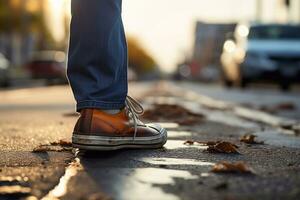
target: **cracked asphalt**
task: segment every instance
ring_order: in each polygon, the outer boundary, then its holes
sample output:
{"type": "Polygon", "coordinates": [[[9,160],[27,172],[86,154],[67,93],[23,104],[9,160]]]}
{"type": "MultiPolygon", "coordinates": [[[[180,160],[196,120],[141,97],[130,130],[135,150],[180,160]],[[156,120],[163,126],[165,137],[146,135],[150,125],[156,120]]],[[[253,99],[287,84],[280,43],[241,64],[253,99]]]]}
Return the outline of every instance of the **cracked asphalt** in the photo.
{"type": "MultiPolygon", "coordinates": [[[[300,199],[300,138],[292,131],[254,120],[250,120],[237,115],[229,109],[220,109],[219,104],[214,106],[213,101],[207,102],[195,100],[199,98],[203,98],[203,94],[215,99],[227,101],[234,103],[261,103],[259,98],[260,90],[256,93],[255,89],[248,91],[226,91],[214,86],[201,85],[197,83],[149,82],[147,83],[131,83],[130,88],[130,93],[144,103],[146,109],[151,110],[156,104],[174,104],[191,112],[203,115],[203,119],[196,121],[184,119],[179,115],[171,119],[166,118],[162,115],[156,117],[154,109],[154,119],[168,129],[169,135],[169,140],[163,149],[151,150],[126,150],[111,152],[85,152],[67,149],[58,151],[54,148],[36,153],[31,151],[40,145],[47,145],[51,146],[50,142],[70,141],[72,130],[78,116],[74,112],[74,103],[71,91],[67,86],[59,86],[9,90],[0,92],[0,199],[25,199],[29,200],[40,199],[85,199],[89,200],[102,199],[160,199],[165,200],[194,199],[300,199]],[[209,153],[204,145],[184,145],[187,140],[207,142],[208,141],[226,141],[238,145],[239,154],[209,153]],[[231,173],[211,173],[212,166],[221,161],[235,162],[242,161],[253,170],[253,174],[231,173]],[[257,140],[265,142],[260,145],[246,144],[239,141],[242,136],[249,133],[257,135],[257,140]],[[195,92],[194,98],[189,98],[189,91],[195,92]],[[180,119],[183,124],[174,123],[180,119]],[[217,98],[215,94],[219,94],[223,98],[217,98]]],[[[272,92],[272,96],[265,93],[261,100],[272,99],[274,104],[287,101],[287,96],[296,104],[297,108],[289,111],[278,112],[280,117],[286,117],[298,120],[298,102],[293,98],[300,98],[300,93],[286,94],[272,92]]],[[[257,111],[248,107],[255,117],[257,111]]]]}

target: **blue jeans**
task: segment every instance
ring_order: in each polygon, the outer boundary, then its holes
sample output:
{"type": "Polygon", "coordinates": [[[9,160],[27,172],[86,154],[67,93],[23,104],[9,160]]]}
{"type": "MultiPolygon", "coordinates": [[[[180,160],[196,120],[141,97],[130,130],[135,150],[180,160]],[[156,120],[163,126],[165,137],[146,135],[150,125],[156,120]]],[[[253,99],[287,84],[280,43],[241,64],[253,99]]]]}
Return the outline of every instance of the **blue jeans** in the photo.
{"type": "Polygon", "coordinates": [[[128,92],[127,73],[127,61],[128,63],[127,45],[121,15],[122,0],[72,0],[72,19],[71,24],[67,74],[69,81],[77,103],[77,111],[86,108],[111,109],[119,109],[124,107],[126,97],[128,92]]]}

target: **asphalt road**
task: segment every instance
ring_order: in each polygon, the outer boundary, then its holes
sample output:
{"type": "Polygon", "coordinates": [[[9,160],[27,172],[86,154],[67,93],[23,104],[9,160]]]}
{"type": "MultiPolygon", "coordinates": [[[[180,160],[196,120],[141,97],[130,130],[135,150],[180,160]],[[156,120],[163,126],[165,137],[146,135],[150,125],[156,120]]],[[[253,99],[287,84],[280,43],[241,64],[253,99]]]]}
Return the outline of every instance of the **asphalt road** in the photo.
{"type": "MultiPolygon", "coordinates": [[[[70,141],[73,126],[78,116],[74,114],[74,102],[70,89],[64,86],[21,89],[0,92],[0,199],[96,199],[169,199],[174,200],[183,199],[297,199],[300,195],[300,140],[298,136],[285,134],[277,127],[240,118],[230,111],[206,108],[197,102],[189,99],[185,93],[187,89],[216,98],[213,93],[222,97],[228,94],[228,101],[234,101],[235,98],[219,87],[187,83],[180,85],[176,83],[134,83],[130,85],[132,95],[143,101],[146,108],[151,110],[152,106],[160,103],[178,105],[183,111],[171,118],[164,117],[167,111],[171,113],[177,111],[172,108],[158,115],[157,110],[152,111],[152,117],[168,129],[169,133],[169,141],[163,149],[153,150],[127,150],[112,152],[85,152],[69,149],[59,144],[59,140],[70,141]],[[238,145],[239,154],[209,153],[206,145],[184,145],[185,140],[202,141],[227,141],[238,145]],[[231,162],[242,161],[252,168],[252,174],[226,173],[217,174],[211,171],[213,166],[220,161],[227,161],[231,162]],[[265,143],[258,145],[251,145],[240,142],[240,137],[248,132],[258,135],[257,139],[265,143]],[[31,152],[41,144],[46,145],[46,151],[31,152]],[[191,113],[183,114],[186,109],[203,117],[195,120],[195,116],[191,113]],[[175,84],[181,89],[172,90],[175,84]]],[[[233,91],[237,95],[247,95],[247,92],[233,91]]],[[[282,102],[283,98],[276,101],[273,95],[272,102],[282,102]]],[[[249,91],[248,97],[255,96],[249,91]]]]}
{"type": "Polygon", "coordinates": [[[245,89],[235,88],[225,88],[219,84],[207,84],[184,82],[177,82],[176,84],[182,87],[213,98],[216,99],[228,102],[232,102],[246,106],[250,107],[249,106],[271,112],[273,114],[289,118],[300,120],[300,92],[299,88],[295,87],[295,89],[287,92],[283,92],[273,85],[252,85],[245,89]],[[294,109],[275,109],[282,103],[294,105],[294,109]]]}

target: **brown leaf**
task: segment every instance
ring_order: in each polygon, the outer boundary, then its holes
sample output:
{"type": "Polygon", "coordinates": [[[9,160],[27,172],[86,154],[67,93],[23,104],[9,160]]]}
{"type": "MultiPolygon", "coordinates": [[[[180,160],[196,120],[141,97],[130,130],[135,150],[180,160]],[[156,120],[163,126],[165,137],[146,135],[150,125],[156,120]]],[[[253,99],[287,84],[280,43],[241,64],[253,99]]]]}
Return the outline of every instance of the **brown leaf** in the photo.
{"type": "Polygon", "coordinates": [[[253,173],[253,170],[243,162],[238,162],[232,163],[224,161],[225,162],[220,162],[215,164],[212,169],[211,171],[215,173],[248,173],[253,173]]]}
{"type": "Polygon", "coordinates": [[[258,110],[272,114],[276,114],[278,111],[275,107],[271,107],[264,105],[262,105],[258,107],[258,110]]]}
{"type": "Polygon", "coordinates": [[[178,105],[164,104],[155,104],[153,108],[149,110],[146,110],[142,117],[145,119],[158,121],[161,120],[166,120],[175,122],[181,125],[193,125],[203,121],[204,116],[202,114],[194,113],[187,109],[183,107],[178,105]]]}
{"type": "Polygon", "coordinates": [[[79,113],[75,112],[70,112],[66,113],[63,113],[63,116],[66,117],[78,117],[81,115],[79,113]]]}
{"type": "Polygon", "coordinates": [[[59,152],[68,151],[72,151],[72,146],[55,145],[51,145],[45,144],[47,145],[40,145],[36,147],[31,151],[34,153],[45,153],[50,151],[59,152]]]}
{"type": "Polygon", "coordinates": [[[275,107],[278,109],[283,110],[295,110],[296,108],[295,104],[291,102],[284,102],[279,104],[275,107]]]}
{"type": "Polygon", "coordinates": [[[227,182],[224,182],[220,183],[213,187],[215,190],[224,190],[228,189],[228,183],[227,182]]]}
{"type": "Polygon", "coordinates": [[[67,140],[62,140],[64,139],[60,140],[57,142],[58,141],[54,142],[49,143],[52,145],[58,145],[66,147],[72,147],[72,142],[67,140]]]}
{"type": "Polygon", "coordinates": [[[281,110],[291,111],[297,109],[297,106],[292,102],[281,102],[283,103],[278,103],[280,104],[269,106],[271,105],[265,105],[255,106],[252,104],[247,103],[241,104],[243,106],[252,109],[257,109],[261,111],[266,112],[273,114],[274,114],[281,110]]]}
{"type": "Polygon", "coordinates": [[[247,134],[243,136],[240,140],[242,142],[249,144],[264,144],[264,142],[262,141],[257,141],[254,139],[258,136],[250,134],[247,134]]]}
{"type": "Polygon", "coordinates": [[[196,141],[188,140],[184,142],[184,145],[193,145],[195,142],[196,141]]]}
{"type": "Polygon", "coordinates": [[[185,126],[193,125],[201,123],[200,122],[199,118],[195,117],[189,117],[189,118],[177,120],[174,121],[180,125],[185,126]]]}
{"type": "Polygon", "coordinates": [[[208,152],[213,153],[233,153],[237,154],[239,153],[237,149],[238,147],[238,146],[229,142],[219,142],[213,145],[209,145],[209,147],[207,149],[208,152]]]}
{"type": "Polygon", "coordinates": [[[93,193],[95,194],[90,194],[92,195],[88,196],[87,200],[112,200],[112,198],[102,193],[93,193]]]}
{"type": "MultiPolygon", "coordinates": [[[[31,151],[34,153],[44,153],[50,151],[54,151],[54,148],[51,147],[53,146],[47,145],[41,145],[37,147],[36,147],[31,151]]],[[[57,152],[61,151],[61,149],[57,149],[55,151],[59,151],[57,152]]]]}
{"type": "Polygon", "coordinates": [[[201,141],[188,140],[183,143],[186,145],[195,145],[193,144],[198,143],[200,145],[210,146],[215,145],[221,142],[222,141],[209,141],[205,142],[201,141]]]}
{"type": "Polygon", "coordinates": [[[61,152],[65,150],[61,147],[59,147],[59,148],[48,145],[41,145],[39,146],[34,148],[32,152],[35,153],[45,153],[50,151],[61,152]]]}
{"type": "Polygon", "coordinates": [[[212,146],[217,144],[221,142],[222,141],[208,141],[206,142],[198,141],[196,142],[202,145],[211,146],[212,146]]]}

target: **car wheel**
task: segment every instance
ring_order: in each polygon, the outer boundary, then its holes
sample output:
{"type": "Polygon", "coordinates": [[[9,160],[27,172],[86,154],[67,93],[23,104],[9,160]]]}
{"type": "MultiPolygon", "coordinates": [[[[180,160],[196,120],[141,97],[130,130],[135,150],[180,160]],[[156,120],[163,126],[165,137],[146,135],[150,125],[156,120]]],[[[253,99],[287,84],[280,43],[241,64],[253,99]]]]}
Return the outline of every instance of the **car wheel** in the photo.
{"type": "Polygon", "coordinates": [[[239,76],[238,76],[236,81],[236,85],[241,88],[244,89],[248,86],[249,81],[246,77],[245,79],[244,73],[243,66],[239,66],[238,72],[239,70],[239,76]]]}
{"type": "Polygon", "coordinates": [[[234,85],[233,84],[232,81],[229,80],[225,78],[223,78],[222,82],[225,87],[230,88],[234,85]]]}
{"type": "Polygon", "coordinates": [[[238,82],[238,86],[243,89],[247,88],[247,87],[249,83],[249,81],[247,79],[243,78],[241,78],[238,82]]]}
{"type": "Polygon", "coordinates": [[[10,82],[8,80],[4,80],[4,81],[0,83],[0,87],[6,88],[10,86],[10,82]]]}
{"type": "Polygon", "coordinates": [[[47,87],[48,86],[52,86],[55,85],[55,80],[51,79],[46,79],[45,83],[47,87]]]}
{"type": "Polygon", "coordinates": [[[280,84],[280,89],[283,91],[289,91],[291,87],[291,84],[286,82],[284,82],[280,84]]]}
{"type": "Polygon", "coordinates": [[[226,73],[222,70],[221,69],[222,74],[221,72],[221,77],[222,85],[226,87],[227,88],[231,88],[233,86],[233,82],[231,80],[230,81],[226,75],[226,73]]]}
{"type": "Polygon", "coordinates": [[[67,78],[64,78],[60,79],[59,83],[60,81],[60,84],[65,85],[69,84],[69,82],[67,78]]]}

